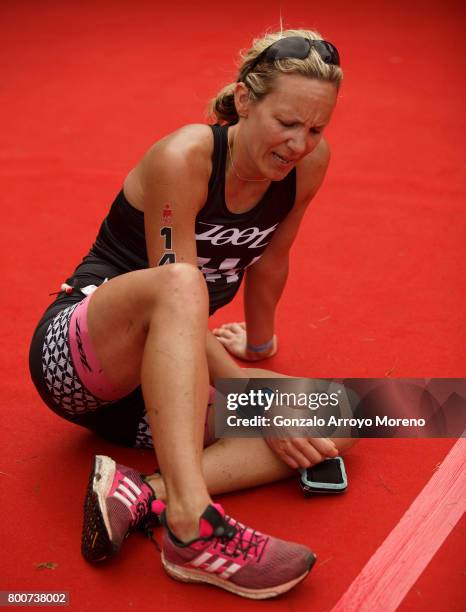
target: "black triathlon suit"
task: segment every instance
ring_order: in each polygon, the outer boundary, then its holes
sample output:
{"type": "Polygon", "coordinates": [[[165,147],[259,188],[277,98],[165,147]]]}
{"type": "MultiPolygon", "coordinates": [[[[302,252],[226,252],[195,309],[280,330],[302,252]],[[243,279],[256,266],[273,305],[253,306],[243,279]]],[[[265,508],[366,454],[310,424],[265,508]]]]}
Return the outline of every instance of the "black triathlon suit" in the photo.
{"type": "MultiPolygon", "coordinates": [[[[46,378],[51,375],[49,359],[50,352],[50,337],[62,331],[63,337],[55,336],[54,351],[57,356],[56,339],[63,350],[54,361],[53,377],[60,369],[62,384],[74,385],[73,390],[80,388],[67,345],[67,326],[70,317],[63,316],[85,297],[79,289],[92,285],[96,286],[119,275],[148,267],[144,225],[144,213],[130,205],[121,189],[101,226],[95,242],[87,255],[66,282],[74,288],[71,296],[61,292],[56,299],[46,310],[33,335],[29,360],[32,379],[43,400],[54,412],[68,420],[92,430],[108,440],[128,446],[150,446],[150,434],[140,387],[122,399],[105,403],[81,389],[88,401],[76,404],[80,408],[75,410],[72,405],[64,406],[51,391],[50,380],[46,385],[46,378]],[[63,372],[64,360],[68,370],[63,372]]],[[[228,126],[212,125],[214,144],[212,159],[212,172],[209,182],[206,203],[197,215],[195,225],[197,256],[197,263],[205,278],[209,295],[210,314],[231,301],[238,291],[246,268],[260,258],[276,229],[294,206],[296,191],[296,170],[294,169],[281,181],[272,182],[260,201],[252,210],[238,214],[228,211],[225,201],[225,171],[228,148],[227,141],[228,126]]]]}

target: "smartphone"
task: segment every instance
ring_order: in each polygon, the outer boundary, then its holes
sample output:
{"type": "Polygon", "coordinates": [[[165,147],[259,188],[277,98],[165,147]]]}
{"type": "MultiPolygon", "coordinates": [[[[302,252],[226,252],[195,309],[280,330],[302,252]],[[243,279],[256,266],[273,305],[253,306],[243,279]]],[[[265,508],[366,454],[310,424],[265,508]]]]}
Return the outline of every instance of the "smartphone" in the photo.
{"type": "Polygon", "coordinates": [[[341,493],[345,492],[348,486],[347,478],[344,463],[341,457],[327,459],[309,468],[300,470],[300,485],[305,495],[310,495],[316,493],[341,493]]]}

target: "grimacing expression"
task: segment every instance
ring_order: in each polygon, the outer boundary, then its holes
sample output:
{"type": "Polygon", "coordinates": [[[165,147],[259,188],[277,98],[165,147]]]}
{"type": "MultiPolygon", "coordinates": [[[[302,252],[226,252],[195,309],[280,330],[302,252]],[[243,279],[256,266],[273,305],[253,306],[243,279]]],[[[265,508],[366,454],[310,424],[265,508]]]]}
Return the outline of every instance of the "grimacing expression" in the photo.
{"type": "Polygon", "coordinates": [[[247,146],[248,164],[253,172],[258,173],[271,180],[281,180],[297,163],[317,146],[322,137],[323,130],[329,122],[337,99],[337,89],[333,84],[296,74],[282,75],[277,77],[273,91],[257,102],[248,101],[246,113],[247,146]]]}

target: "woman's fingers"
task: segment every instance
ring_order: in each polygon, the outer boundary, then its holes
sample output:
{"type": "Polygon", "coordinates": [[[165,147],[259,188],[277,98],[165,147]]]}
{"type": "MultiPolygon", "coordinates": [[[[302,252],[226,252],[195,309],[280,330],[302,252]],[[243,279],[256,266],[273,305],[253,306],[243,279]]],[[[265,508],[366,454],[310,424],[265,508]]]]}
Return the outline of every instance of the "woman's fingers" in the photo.
{"type": "Polygon", "coordinates": [[[310,438],[308,441],[319,453],[325,457],[335,457],[339,455],[338,450],[333,441],[328,438],[310,438]]]}
{"type": "Polygon", "coordinates": [[[283,462],[293,469],[297,469],[300,467],[299,464],[290,457],[286,455],[279,456],[283,462]]]}
{"type": "Polygon", "coordinates": [[[310,444],[309,440],[302,438],[266,438],[267,443],[281,460],[293,469],[303,468],[302,469],[308,468],[322,461],[325,457],[315,448],[310,444]]]}
{"type": "Polygon", "coordinates": [[[309,443],[306,439],[296,438],[292,438],[282,441],[281,447],[281,451],[300,468],[307,468],[323,460],[322,455],[313,447],[309,443]]]}
{"type": "Polygon", "coordinates": [[[214,335],[218,338],[230,339],[234,337],[234,333],[230,330],[221,328],[213,331],[214,335]]]}
{"type": "Polygon", "coordinates": [[[244,322],[229,322],[231,323],[226,323],[222,325],[218,328],[213,329],[213,333],[215,333],[226,330],[241,333],[245,331],[246,327],[244,322]]]}
{"type": "Polygon", "coordinates": [[[295,452],[294,449],[289,448],[288,440],[279,439],[275,438],[272,438],[267,440],[267,441],[276,454],[280,459],[282,461],[289,466],[294,469],[296,469],[300,467],[302,463],[306,461],[305,456],[300,456],[300,452],[295,452]]]}
{"type": "Polygon", "coordinates": [[[228,328],[231,331],[235,333],[244,334],[244,328],[238,323],[231,323],[228,328]]]}
{"type": "Polygon", "coordinates": [[[266,438],[269,445],[284,463],[295,469],[299,468],[306,469],[323,461],[328,457],[334,457],[338,455],[338,450],[331,439],[325,438],[313,438],[309,439],[303,438],[266,438]]]}
{"type": "Polygon", "coordinates": [[[291,440],[293,446],[299,454],[305,457],[306,463],[305,465],[300,462],[300,467],[310,467],[310,466],[320,462],[325,458],[315,447],[310,444],[308,440],[301,438],[295,438],[291,440]]]}

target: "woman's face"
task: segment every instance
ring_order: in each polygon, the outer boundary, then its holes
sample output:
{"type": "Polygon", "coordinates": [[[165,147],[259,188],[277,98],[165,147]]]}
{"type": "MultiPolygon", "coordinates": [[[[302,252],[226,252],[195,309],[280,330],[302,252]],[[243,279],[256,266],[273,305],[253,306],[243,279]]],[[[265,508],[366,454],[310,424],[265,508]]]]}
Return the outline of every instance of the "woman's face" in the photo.
{"type": "Polygon", "coordinates": [[[252,174],[259,174],[271,180],[282,180],[295,165],[318,145],[325,127],[329,123],[337,98],[337,91],[335,85],[295,74],[286,75],[282,74],[276,80],[274,90],[258,102],[250,102],[246,93],[243,108],[239,99],[238,109],[244,118],[241,129],[244,135],[246,155],[241,166],[250,170],[252,174]]]}

